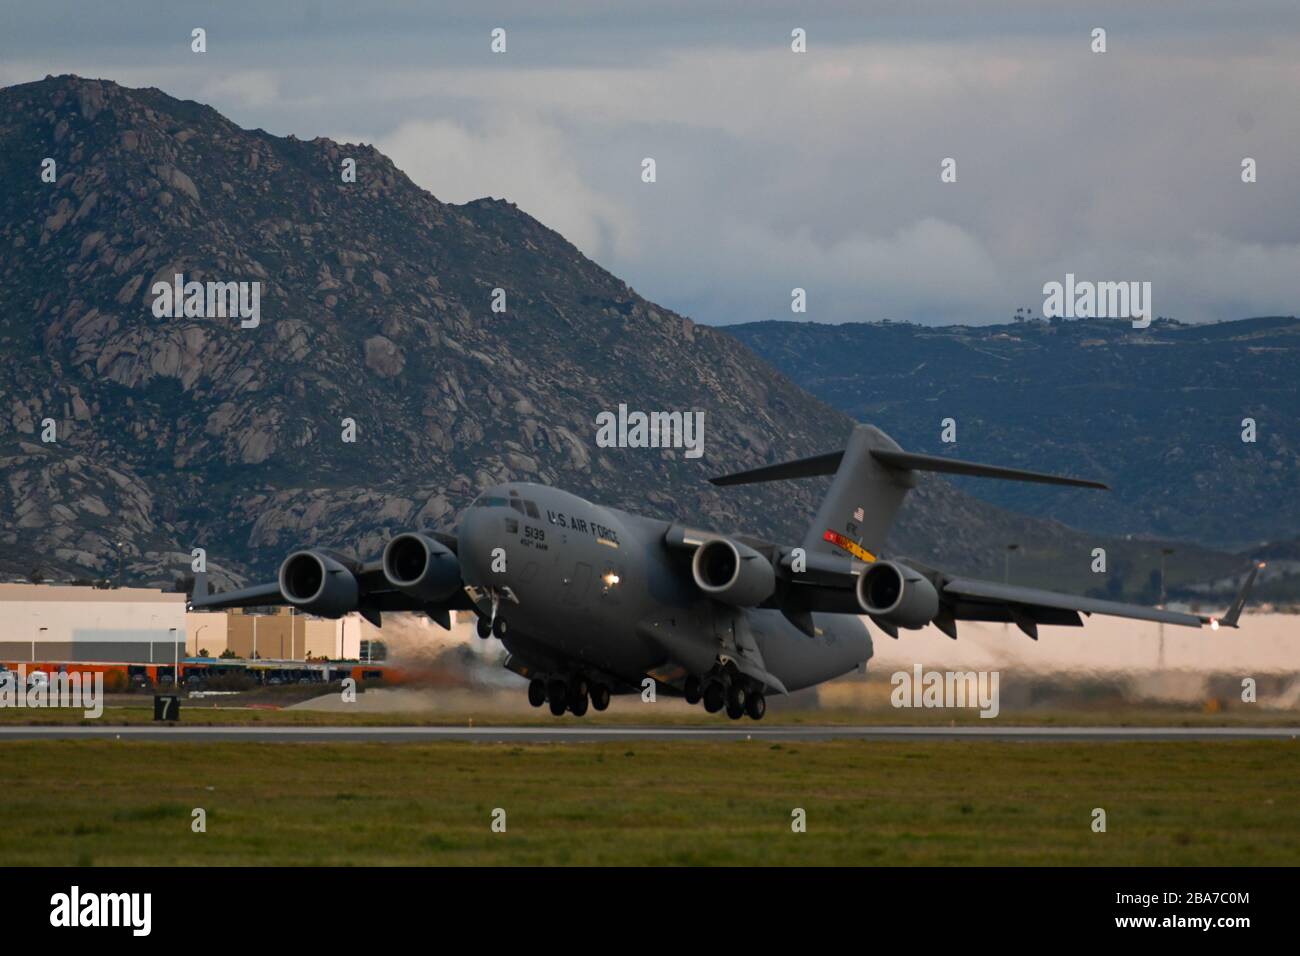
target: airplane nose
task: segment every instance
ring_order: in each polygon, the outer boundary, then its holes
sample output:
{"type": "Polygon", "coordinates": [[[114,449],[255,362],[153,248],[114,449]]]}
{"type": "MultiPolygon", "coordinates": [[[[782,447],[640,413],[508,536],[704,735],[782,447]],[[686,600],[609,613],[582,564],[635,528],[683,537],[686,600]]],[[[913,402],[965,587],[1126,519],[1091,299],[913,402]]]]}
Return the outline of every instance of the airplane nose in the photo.
{"type": "Polygon", "coordinates": [[[460,524],[458,539],[459,557],[463,578],[467,584],[480,585],[486,581],[490,563],[490,553],[493,545],[490,539],[491,518],[481,509],[470,509],[464,516],[460,524]]]}

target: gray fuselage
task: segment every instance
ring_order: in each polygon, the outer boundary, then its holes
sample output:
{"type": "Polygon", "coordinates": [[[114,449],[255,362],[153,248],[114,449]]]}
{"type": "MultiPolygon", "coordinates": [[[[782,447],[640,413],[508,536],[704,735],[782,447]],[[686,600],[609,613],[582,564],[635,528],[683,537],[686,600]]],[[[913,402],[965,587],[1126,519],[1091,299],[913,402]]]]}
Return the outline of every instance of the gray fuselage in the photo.
{"type": "Polygon", "coordinates": [[[663,538],[671,524],[594,504],[570,493],[534,483],[508,483],[488,489],[463,513],[459,530],[459,556],[464,583],[482,590],[508,593],[497,612],[507,624],[506,647],[529,662],[532,672],[582,672],[606,678],[622,690],[637,689],[646,676],[676,687],[687,674],[705,671],[740,633],[752,637],[767,670],[791,691],[806,688],[853,670],[871,657],[872,643],[865,625],[857,615],[815,614],[815,637],[805,635],[776,610],[730,607],[704,596],[692,579],[689,553],[668,547],[663,538]]]}

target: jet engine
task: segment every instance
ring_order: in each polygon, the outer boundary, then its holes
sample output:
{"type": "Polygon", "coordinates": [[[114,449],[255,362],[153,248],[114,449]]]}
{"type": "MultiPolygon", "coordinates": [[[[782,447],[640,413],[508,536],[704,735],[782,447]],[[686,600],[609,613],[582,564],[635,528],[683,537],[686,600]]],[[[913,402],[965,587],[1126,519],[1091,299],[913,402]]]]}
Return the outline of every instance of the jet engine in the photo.
{"type": "Polygon", "coordinates": [[[436,540],[417,533],[405,533],[392,538],[385,548],[382,560],[383,573],[389,584],[408,595],[433,603],[445,600],[463,586],[458,558],[451,550],[436,540]]]}
{"type": "Polygon", "coordinates": [[[864,612],[887,623],[911,629],[921,628],[933,620],[939,609],[939,596],[933,584],[913,568],[886,559],[870,564],[859,576],[856,586],[856,597],[864,612]]]}
{"type": "Polygon", "coordinates": [[[775,592],[775,571],[768,559],[746,545],[723,538],[715,538],[707,541],[698,547],[692,560],[692,574],[698,587],[713,598],[735,606],[750,607],[759,605],[775,592]]]}
{"type": "Polygon", "coordinates": [[[358,582],[352,571],[328,553],[314,550],[293,552],[282,564],[279,571],[279,587],[285,599],[303,611],[325,617],[336,618],[357,609],[360,590],[358,582]]]}

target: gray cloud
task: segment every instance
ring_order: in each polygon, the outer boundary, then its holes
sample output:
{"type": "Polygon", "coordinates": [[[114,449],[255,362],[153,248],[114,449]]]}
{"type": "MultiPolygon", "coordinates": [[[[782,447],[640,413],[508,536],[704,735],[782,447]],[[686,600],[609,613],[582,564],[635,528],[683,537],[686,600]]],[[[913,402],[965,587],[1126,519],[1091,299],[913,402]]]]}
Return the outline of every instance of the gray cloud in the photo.
{"type": "Polygon", "coordinates": [[[557,13],[523,2],[471,10],[391,3],[389,4],[168,4],[131,16],[96,8],[26,5],[14,10],[0,82],[21,82],[59,71],[97,75],[208,102],[244,126],[375,142],[421,185],[449,202],[491,195],[514,200],[651,298],[708,323],[788,317],[791,287],[808,289],[810,319],[825,321],[889,318],[928,322],[1004,321],[1017,307],[1042,304],[1041,284],[1065,276],[1152,281],[1156,312],[1193,321],[1293,311],[1300,291],[1300,115],[1293,109],[1300,82],[1300,14],[1293,4],[1189,4],[1058,6],[1026,3],[960,4],[883,4],[859,14],[851,4],[824,4],[798,14],[779,4],[666,4],[614,14],[604,4],[578,3],[557,13]],[[509,30],[509,54],[488,52],[488,31],[499,24],[509,30]],[[1108,29],[1110,53],[1090,54],[1087,34],[1094,25],[1108,29]],[[188,31],[199,24],[209,31],[209,54],[189,53],[188,31]],[[810,53],[789,53],[792,26],[808,29],[810,53]],[[1241,157],[1258,159],[1260,182],[1240,183],[1241,157]],[[939,183],[939,161],[957,159],[958,183],[939,183]],[[659,182],[640,182],[640,160],[656,158],[659,182]]]}

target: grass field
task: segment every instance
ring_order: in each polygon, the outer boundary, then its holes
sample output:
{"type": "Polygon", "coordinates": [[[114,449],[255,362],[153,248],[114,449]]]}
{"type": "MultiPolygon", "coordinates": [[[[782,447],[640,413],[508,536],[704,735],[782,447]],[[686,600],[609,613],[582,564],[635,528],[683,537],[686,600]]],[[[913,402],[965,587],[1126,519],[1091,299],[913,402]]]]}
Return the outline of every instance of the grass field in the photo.
{"type": "Polygon", "coordinates": [[[1236,865],[1300,863],[1300,750],[1294,742],[1060,743],[915,742],[544,744],[291,744],[46,741],[0,743],[7,780],[0,812],[0,864],[276,865],[281,864],[1159,864],[1236,865]],[[191,832],[191,812],[198,806],[207,812],[207,833],[191,832]],[[793,809],[806,810],[807,833],[791,832],[793,809]],[[493,809],[506,810],[506,833],[490,831],[493,809]],[[1096,806],[1107,812],[1107,833],[1090,829],[1096,806]]]}

